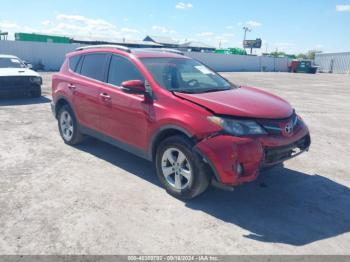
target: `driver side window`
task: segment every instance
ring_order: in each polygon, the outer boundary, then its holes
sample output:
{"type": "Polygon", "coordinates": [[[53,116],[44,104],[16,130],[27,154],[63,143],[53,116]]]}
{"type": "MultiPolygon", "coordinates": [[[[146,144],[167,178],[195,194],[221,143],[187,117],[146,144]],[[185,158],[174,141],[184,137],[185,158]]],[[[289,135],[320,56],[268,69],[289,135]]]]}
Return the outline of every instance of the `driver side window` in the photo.
{"type": "Polygon", "coordinates": [[[133,63],[127,59],[120,56],[114,55],[113,55],[111,59],[108,76],[108,83],[109,83],[116,86],[121,86],[121,85],[124,81],[135,80],[140,80],[144,81],[145,79],[133,63]]]}

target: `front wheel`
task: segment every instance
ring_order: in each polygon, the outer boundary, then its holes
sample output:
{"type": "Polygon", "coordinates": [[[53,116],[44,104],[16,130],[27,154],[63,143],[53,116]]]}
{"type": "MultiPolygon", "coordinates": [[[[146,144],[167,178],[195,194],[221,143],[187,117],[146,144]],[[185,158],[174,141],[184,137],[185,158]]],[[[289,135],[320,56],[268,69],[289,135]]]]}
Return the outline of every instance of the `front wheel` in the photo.
{"type": "Polygon", "coordinates": [[[165,140],[159,145],[156,156],[156,168],[158,177],[164,187],[168,193],[180,199],[192,199],[204,192],[208,188],[209,180],[205,170],[204,164],[199,155],[192,150],[191,143],[188,139],[180,136],[173,136],[165,140]]]}
{"type": "Polygon", "coordinates": [[[59,111],[58,116],[58,129],[59,127],[60,134],[65,143],[69,145],[75,145],[79,144],[83,140],[83,136],[79,131],[78,124],[76,119],[72,110],[68,105],[64,105],[59,111]]]}

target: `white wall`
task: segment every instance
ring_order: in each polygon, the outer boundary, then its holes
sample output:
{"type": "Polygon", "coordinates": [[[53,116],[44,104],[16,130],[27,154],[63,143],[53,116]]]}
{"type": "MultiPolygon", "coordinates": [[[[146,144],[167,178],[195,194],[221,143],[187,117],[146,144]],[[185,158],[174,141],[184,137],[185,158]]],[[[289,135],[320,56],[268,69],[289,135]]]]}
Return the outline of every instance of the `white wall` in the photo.
{"type": "Polygon", "coordinates": [[[346,52],[348,53],[334,53],[316,54],[315,60],[315,64],[319,66],[320,66],[319,72],[330,73],[350,73],[350,52],[346,52]]]}
{"type": "Polygon", "coordinates": [[[0,54],[5,54],[14,55],[19,57],[24,60],[28,61],[34,64],[42,63],[46,67],[43,69],[50,71],[57,71],[61,66],[64,60],[66,54],[76,49],[81,45],[71,44],[62,44],[50,43],[30,42],[7,41],[0,41],[0,54]]]}
{"type": "Polygon", "coordinates": [[[288,58],[279,58],[256,56],[230,55],[220,54],[204,53],[186,52],[186,55],[196,59],[202,62],[217,71],[224,72],[236,71],[241,72],[258,72],[262,71],[277,72],[288,72],[288,65],[289,61],[288,58]]]}
{"type": "MultiPolygon", "coordinates": [[[[206,53],[186,52],[186,55],[196,59],[204,63],[216,71],[228,72],[233,71],[245,71],[250,72],[269,71],[284,72],[288,70],[288,58],[277,58],[252,56],[230,55],[206,53]]],[[[64,59],[66,53],[73,51],[81,45],[73,44],[66,44],[46,43],[30,42],[8,41],[0,41],[0,54],[10,54],[15,55],[34,64],[42,63],[45,67],[45,70],[50,70],[54,71],[59,69],[64,59]]]]}

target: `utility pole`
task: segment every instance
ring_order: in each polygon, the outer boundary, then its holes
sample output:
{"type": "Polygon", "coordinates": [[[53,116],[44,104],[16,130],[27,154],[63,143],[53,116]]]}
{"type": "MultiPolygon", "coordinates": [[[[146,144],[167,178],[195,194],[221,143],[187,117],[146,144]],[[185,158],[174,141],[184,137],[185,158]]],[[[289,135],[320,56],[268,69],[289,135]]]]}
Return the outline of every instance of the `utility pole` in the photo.
{"type": "Polygon", "coordinates": [[[247,32],[251,32],[252,31],[249,27],[245,26],[243,27],[244,33],[243,48],[244,49],[245,49],[244,44],[246,40],[247,32]]]}

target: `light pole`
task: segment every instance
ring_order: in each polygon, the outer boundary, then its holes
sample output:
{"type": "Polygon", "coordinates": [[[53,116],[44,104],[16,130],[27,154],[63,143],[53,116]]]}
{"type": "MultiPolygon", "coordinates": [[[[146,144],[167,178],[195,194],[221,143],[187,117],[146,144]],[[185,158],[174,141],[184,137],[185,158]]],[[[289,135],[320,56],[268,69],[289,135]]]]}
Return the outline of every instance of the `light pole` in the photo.
{"type": "Polygon", "coordinates": [[[251,32],[252,31],[249,27],[245,26],[243,27],[244,33],[243,48],[244,50],[245,48],[244,44],[246,40],[247,32],[251,32]]]}

